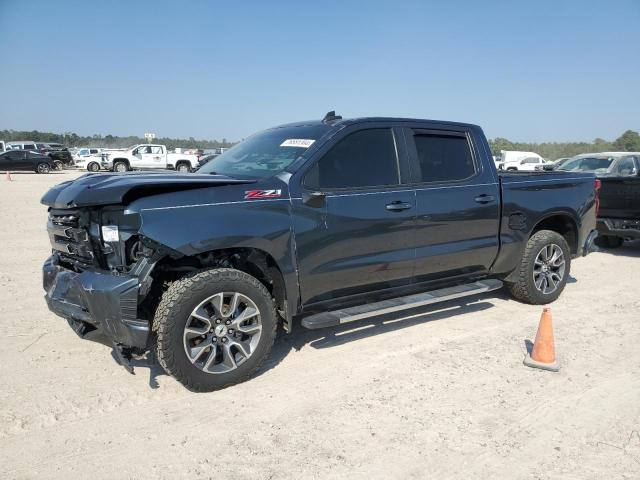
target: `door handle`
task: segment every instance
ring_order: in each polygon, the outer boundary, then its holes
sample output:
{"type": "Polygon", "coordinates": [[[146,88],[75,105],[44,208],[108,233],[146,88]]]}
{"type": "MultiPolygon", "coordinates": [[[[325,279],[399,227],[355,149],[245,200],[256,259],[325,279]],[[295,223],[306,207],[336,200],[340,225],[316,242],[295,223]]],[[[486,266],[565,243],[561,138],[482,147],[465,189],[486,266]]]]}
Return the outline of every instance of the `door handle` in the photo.
{"type": "Polygon", "coordinates": [[[475,202],[483,204],[489,203],[494,201],[495,200],[493,196],[492,195],[482,194],[475,198],[475,202]]]}
{"type": "Polygon", "coordinates": [[[395,201],[391,203],[386,205],[386,210],[391,211],[401,211],[406,210],[412,208],[412,204],[404,202],[399,201],[395,201]]]}

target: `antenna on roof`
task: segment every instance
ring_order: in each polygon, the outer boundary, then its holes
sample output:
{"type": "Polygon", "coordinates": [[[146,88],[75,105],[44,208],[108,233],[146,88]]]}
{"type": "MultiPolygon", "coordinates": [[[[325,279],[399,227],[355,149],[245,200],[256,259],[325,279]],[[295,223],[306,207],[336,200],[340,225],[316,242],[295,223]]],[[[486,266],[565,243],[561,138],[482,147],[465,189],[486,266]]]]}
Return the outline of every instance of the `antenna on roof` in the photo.
{"type": "Polygon", "coordinates": [[[322,121],[324,122],[322,123],[327,123],[338,120],[342,119],[342,116],[338,115],[336,115],[335,111],[329,111],[324,117],[322,121]]]}

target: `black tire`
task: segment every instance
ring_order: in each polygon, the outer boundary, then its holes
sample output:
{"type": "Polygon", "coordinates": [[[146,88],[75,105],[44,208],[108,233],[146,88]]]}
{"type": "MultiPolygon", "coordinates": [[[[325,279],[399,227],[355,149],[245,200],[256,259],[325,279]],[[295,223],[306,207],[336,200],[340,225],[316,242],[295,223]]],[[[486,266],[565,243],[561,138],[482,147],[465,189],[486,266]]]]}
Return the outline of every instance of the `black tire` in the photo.
{"type": "Polygon", "coordinates": [[[188,173],[190,170],[190,166],[188,163],[184,162],[180,163],[176,166],[176,171],[183,173],[188,173]]]}
{"type": "Polygon", "coordinates": [[[92,162],[87,165],[87,170],[91,172],[98,172],[100,168],[99,164],[96,162],[92,162]]]}
{"type": "Polygon", "coordinates": [[[599,247],[603,248],[612,249],[618,248],[622,246],[624,242],[624,238],[614,236],[606,235],[596,237],[595,244],[599,247]]]}
{"type": "Polygon", "coordinates": [[[265,286],[255,278],[241,271],[230,269],[209,269],[196,272],[172,283],[162,297],[155,314],[153,325],[156,343],[157,358],[164,369],[188,389],[195,392],[207,392],[223,388],[247,380],[260,367],[271,351],[276,336],[277,326],[277,319],[274,301],[265,286]],[[214,374],[205,372],[193,365],[187,356],[183,342],[184,329],[194,308],[209,297],[220,292],[237,292],[250,298],[259,309],[262,331],[257,346],[246,361],[228,372],[214,374]]]}
{"type": "Polygon", "coordinates": [[[50,173],[51,169],[50,163],[42,162],[36,166],[36,173],[41,174],[46,174],[50,173]]]}
{"type": "Polygon", "coordinates": [[[60,161],[53,161],[53,170],[56,171],[62,171],[64,168],[64,164],[60,161]]]}
{"type": "Polygon", "coordinates": [[[565,286],[570,273],[571,259],[571,251],[564,237],[556,232],[548,230],[540,230],[530,237],[525,247],[524,253],[515,273],[515,282],[508,282],[507,285],[512,296],[518,300],[527,303],[537,305],[550,303],[556,300],[562,292],[565,286]],[[563,275],[557,286],[556,290],[551,293],[545,294],[535,286],[534,279],[534,263],[536,258],[543,248],[550,245],[558,245],[562,251],[565,263],[563,275]]]}
{"type": "Polygon", "coordinates": [[[127,163],[122,161],[115,161],[113,165],[113,171],[116,172],[125,172],[129,170],[127,163]]]}

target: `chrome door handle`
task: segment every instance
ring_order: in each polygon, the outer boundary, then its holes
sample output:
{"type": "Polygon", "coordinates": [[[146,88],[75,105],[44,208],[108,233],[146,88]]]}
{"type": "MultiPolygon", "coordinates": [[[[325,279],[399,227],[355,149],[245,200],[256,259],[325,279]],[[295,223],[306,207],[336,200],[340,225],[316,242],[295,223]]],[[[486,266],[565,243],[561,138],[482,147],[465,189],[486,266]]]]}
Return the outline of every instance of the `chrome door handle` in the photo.
{"type": "Polygon", "coordinates": [[[399,201],[395,201],[391,203],[386,205],[386,210],[391,211],[401,211],[406,210],[412,208],[412,204],[404,202],[399,201]]]}
{"type": "Polygon", "coordinates": [[[483,204],[489,203],[494,201],[495,200],[493,196],[492,195],[482,194],[475,198],[475,202],[483,204]]]}

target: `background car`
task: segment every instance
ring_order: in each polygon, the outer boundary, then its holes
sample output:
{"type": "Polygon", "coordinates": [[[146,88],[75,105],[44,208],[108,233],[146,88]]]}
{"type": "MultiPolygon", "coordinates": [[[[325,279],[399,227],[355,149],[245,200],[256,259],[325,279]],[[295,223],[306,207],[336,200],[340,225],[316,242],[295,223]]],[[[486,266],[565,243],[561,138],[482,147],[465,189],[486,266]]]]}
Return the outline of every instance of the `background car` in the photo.
{"type": "Polygon", "coordinates": [[[91,172],[96,172],[100,170],[101,166],[100,167],[101,158],[98,154],[97,156],[91,156],[81,157],[77,160],[74,161],[74,167],[81,169],[85,169],[91,172]]]}
{"type": "Polygon", "coordinates": [[[53,161],[49,156],[25,150],[10,150],[0,154],[0,171],[34,171],[37,173],[49,173],[53,168],[53,161]]]}

